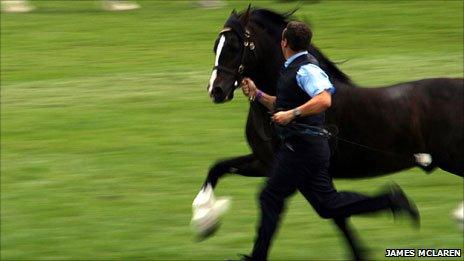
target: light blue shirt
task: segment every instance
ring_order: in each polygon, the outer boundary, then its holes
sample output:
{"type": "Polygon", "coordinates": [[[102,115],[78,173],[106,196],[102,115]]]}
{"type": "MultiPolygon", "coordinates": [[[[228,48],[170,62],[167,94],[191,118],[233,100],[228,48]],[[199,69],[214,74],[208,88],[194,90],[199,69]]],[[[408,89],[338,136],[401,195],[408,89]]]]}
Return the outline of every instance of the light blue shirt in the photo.
{"type": "MultiPolygon", "coordinates": [[[[298,86],[303,90],[311,97],[315,96],[326,90],[330,92],[331,94],[335,93],[335,89],[325,72],[317,66],[313,64],[308,64],[301,66],[297,73],[296,78],[298,86]]],[[[307,55],[309,51],[303,51],[298,53],[297,53],[288,58],[284,65],[286,67],[298,57],[302,55],[307,55]]]]}

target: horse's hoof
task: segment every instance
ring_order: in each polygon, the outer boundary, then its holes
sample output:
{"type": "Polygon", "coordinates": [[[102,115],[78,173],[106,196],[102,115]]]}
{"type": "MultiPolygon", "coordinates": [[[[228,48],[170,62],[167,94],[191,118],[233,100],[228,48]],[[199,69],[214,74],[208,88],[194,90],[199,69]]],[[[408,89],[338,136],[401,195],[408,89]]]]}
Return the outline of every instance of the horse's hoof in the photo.
{"type": "Polygon", "coordinates": [[[214,235],[219,228],[220,224],[220,219],[230,207],[230,199],[224,198],[220,198],[214,202],[213,206],[209,208],[202,208],[194,210],[194,214],[192,218],[191,225],[194,231],[197,235],[197,240],[202,241],[214,235]]]}
{"type": "Polygon", "coordinates": [[[220,222],[216,222],[201,232],[198,233],[196,237],[196,240],[199,242],[203,241],[209,238],[215,234],[218,230],[220,226],[220,222]]]}
{"type": "Polygon", "coordinates": [[[200,200],[194,201],[193,208],[193,214],[191,222],[191,226],[199,241],[205,240],[213,235],[218,229],[220,225],[220,219],[227,211],[229,209],[231,200],[228,198],[221,198],[215,199],[212,194],[208,195],[205,199],[204,195],[200,194],[200,200]]]}

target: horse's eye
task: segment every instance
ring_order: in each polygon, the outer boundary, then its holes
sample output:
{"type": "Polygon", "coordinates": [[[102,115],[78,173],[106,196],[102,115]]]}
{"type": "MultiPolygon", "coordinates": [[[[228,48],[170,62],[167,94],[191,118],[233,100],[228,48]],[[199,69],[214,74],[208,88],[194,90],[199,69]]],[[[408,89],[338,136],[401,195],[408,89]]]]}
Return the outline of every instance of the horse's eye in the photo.
{"type": "Polygon", "coordinates": [[[235,42],[231,42],[228,46],[228,49],[232,51],[233,52],[238,52],[240,49],[239,43],[234,41],[235,42]]]}

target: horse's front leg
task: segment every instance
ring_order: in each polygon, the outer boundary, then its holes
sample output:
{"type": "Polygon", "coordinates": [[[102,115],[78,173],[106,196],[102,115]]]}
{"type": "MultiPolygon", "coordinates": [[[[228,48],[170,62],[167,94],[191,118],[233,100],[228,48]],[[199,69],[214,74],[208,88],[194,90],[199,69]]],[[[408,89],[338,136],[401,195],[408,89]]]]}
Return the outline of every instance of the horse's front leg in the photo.
{"type": "Polygon", "coordinates": [[[207,177],[203,186],[203,188],[209,185],[214,189],[216,186],[219,179],[226,174],[230,173],[250,177],[264,177],[267,175],[265,167],[263,163],[254,156],[254,154],[248,154],[250,155],[240,156],[216,162],[209,170],[207,177]]]}
{"type": "Polygon", "coordinates": [[[231,173],[245,176],[260,177],[264,177],[267,173],[265,164],[263,163],[252,154],[250,154],[216,162],[209,170],[207,177],[200,191],[194,200],[192,206],[193,213],[191,223],[192,227],[197,233],[200,239],[204,239],[213,234],[218,228],[220,217],[228,210],[230,203],[230,199],[225,197],[218,198],[216,199],[213,191],[216,186],[219,179],[227,173],[231,173]]]}

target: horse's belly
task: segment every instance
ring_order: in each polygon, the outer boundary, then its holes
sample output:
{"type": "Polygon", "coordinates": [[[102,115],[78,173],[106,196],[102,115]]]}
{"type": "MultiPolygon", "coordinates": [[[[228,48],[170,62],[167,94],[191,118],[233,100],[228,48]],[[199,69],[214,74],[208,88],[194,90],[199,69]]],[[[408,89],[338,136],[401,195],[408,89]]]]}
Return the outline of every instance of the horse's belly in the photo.
{"type": "Polygon", "coordinates": [[[335,156],[331,159],[329,170],[332,177],[341,179],[348,178],[350,179],[355,178],[364,178],[377,177],[390,174],[414,167],[414,164],[409,160],[396,158],[389,156],[370,156],[370,158],[361,157],[357,158],[339,158],[335,156]]]}

